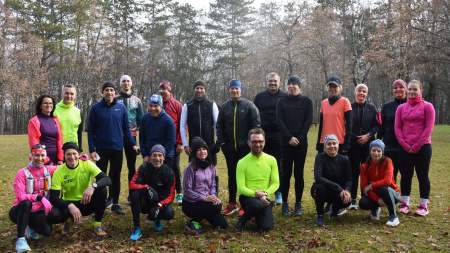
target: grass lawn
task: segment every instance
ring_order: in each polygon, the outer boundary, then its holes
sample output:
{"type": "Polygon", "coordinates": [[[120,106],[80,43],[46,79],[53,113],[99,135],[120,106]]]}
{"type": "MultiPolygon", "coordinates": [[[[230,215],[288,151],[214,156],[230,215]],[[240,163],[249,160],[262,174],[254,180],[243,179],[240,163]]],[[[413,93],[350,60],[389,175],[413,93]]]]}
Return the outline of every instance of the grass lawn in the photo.
{"type": "MultiPolygon", "coordinates": [[[[430,171],[431,182],[430,213],[426,218],[400,215],[400,225],[396,228],[389,228],[384,225],[387,217],[387,210],[383,209],[381,221],[375,222],[369,220],[367,211],[351,211],[339,220],[330,221],[326,219],[327,226],[319,228],[314,225],[315,215],[314,205],[309,192],[313,179],[314,145],[310,145],[305,168],[305,188],[303,196],[303,205],[305,213],[302,217],[281,217],[279,206],[274,208],[275,229],[265,235],[249,231],[236,234],[232,228],[225,231],[213,231],[206,225],[207,232],[197,238],[183,233],[185,220],[180,207],[175,207],[177,217],[168,223],[162,233],[154,233],[150,223],[143,221],[144,237],[136,243],[129,241],[129,235],[132,224],[130,209],[125,202],[127,194],[127,171],[125,161],[122,176],[122,187],[121,202],[126,210],[126,216],[116,216],[107,211],[103,222],[111,237],[100,242],[94,238],[89,217],[84,223],[74,229],[72,234],[63,236],[57,233],[49,238],[44,238],[30,244],[34,252],[160,252],[164,251],[177,252],[296,252],[300,251],[323,252],[331,251],[338,252],[450,252],[450,173],[449,168],[450,126],[437,126],[434,131],[433,140],[433,154],[430,171]]],[[[28,147],[26,135],[20,136],[0,136],[0,252],[13,252],[16,233],[16,227],[7,217],[13,198],[12,182],[16,171],[27,164],[28,147]]],[[[219,156],[218,170],[220,178],[220,195],[225,202],[227,194],[226,185],[226,168],[223,156],[219,156]]],[[[412,205],[416,205],[418,200],[417,178],[413,177],[412,205]]],[[[309,135],[311,144],[315,144],[316,129],[312,129],[309,135]]],[[[291,187],[290,202],[293,207],[294,196],[293,187],[291,187]]],[[[182,155],[182,165],[183,171],[187,163],[186,156],[182,155]]],[[[229,224],[233,226],[237,217],[228,218],[229,224]]],[[[143,160],[139,159],[138,164],[143,160]]]]}

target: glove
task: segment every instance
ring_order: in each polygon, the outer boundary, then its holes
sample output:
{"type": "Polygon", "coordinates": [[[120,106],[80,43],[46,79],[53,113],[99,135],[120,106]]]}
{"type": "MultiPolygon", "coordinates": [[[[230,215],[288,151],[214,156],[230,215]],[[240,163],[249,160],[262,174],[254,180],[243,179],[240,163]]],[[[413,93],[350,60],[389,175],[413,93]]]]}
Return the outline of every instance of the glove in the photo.
{"type": "Polygon", "coordinates": [[[154,188],[150,187],[147,192],[148,192],[149,200],[151,200],[153,202],[158,202],[159,200],[159,195],[154,188]]]}
{"type": "Polygon", "coordinates": [[[157,219],[158,215],[159,215],[160,209],[158,205],[157,205],[153,207],[149,210],[148,216],[150,220],[154,220],[157,219]]]}
{"type": "Polygon", "coordinates": [[[220,145],[214,144],[214,142],[211,146],[210,151],[211,149],[211,153],[218,153],[220,150],[220,145]]]}

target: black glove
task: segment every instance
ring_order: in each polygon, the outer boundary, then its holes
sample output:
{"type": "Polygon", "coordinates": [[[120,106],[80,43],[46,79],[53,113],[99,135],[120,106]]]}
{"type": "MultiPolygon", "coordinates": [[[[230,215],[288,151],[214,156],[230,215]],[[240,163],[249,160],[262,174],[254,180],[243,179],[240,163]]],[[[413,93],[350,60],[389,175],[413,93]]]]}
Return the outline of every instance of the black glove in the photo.
{"type": "Polygon", "coordinates": [[[158,202],[159,200],[159,195],[154,188],[150,187],[147,192],[148,192],[149,200],[153,202],[158,202]]]}
{"type": "Polygon", "coordinates": [[[157,219],[160,210],[158,205],[157,205],[153,207],[149,210],[148,216],[150,220],[153,220],[157,219]]]}
{"type": "Polygon", "coordinates": [[[218,153],[220,150],[220,145],[214,144],[214,142],[211,146],[210,151],[211,149],[211,153],[218,153]]]}

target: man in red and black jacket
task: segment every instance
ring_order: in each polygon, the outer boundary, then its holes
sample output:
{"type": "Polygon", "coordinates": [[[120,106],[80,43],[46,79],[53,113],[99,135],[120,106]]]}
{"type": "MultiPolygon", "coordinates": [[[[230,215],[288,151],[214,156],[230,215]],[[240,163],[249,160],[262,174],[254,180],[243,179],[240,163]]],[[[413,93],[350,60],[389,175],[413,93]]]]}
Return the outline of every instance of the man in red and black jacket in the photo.
{"type": "Polygon", "coordinates": [[[163,226],[160,219],[169,220],[174,217],[174,212],[171,205],[175,195],[175,182],[173,173],[171,168],[164,164],[165,150],[163,146],[159,144],[157,144],[152,147],[150,154],[150,162],[145,163],[137,170],[130,183],[129,187],[131,191],[131,206],[133,217],[134,228],[131,237],[132,240],[138,240],[142,235],[140,224],[140,213],[148,214],[148,219],[154,221],[154,230],[159,231],[163,230],[163,226]]]}

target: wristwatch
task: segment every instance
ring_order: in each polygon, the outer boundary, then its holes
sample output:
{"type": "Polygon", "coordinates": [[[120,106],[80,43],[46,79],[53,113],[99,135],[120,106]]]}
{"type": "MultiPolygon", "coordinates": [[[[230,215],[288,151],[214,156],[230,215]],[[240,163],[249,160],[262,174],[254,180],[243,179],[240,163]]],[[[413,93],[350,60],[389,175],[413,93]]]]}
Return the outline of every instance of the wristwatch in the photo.
{"type": "Polygon", "coordinates": [[[96,189],[98,185],[97,184],[95,181],[92,185],[93,188],[96,189]]]}

